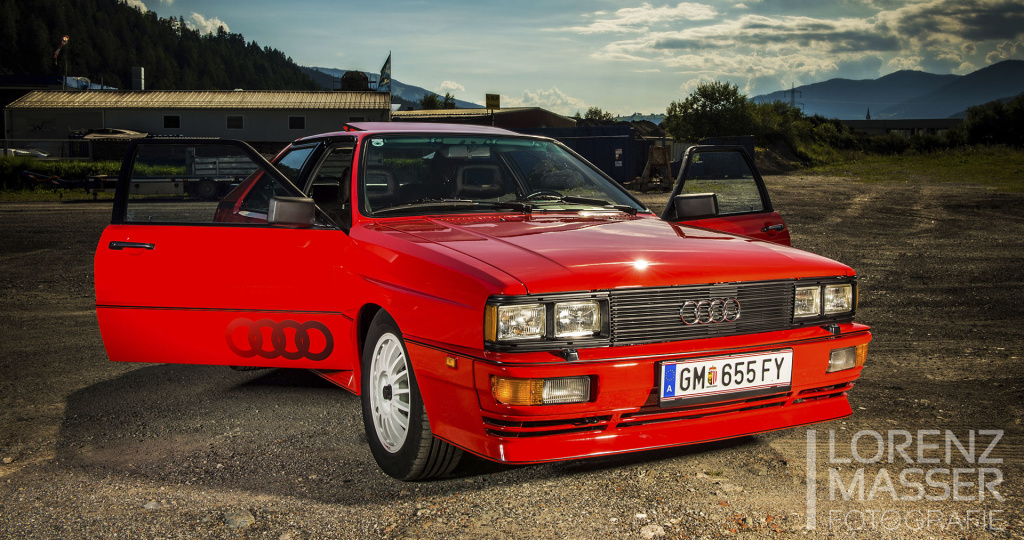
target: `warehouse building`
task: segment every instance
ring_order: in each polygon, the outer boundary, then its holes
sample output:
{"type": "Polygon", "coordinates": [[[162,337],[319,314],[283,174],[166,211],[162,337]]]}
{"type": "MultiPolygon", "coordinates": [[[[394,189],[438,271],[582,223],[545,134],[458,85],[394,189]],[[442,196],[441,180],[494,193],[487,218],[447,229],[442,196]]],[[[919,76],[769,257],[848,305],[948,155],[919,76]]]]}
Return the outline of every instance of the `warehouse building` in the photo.
{"type": "Polygon", "coordinates": [[[66,147],[69,138],[97,130],[125,130],[161,136],[209,137],[240,139],[259,145],[264,143],[280,145],[303,136],[338,130],[346,123],[354,121],[390,121],[391,107],[389,94],[370,91],[358,92],[236,91],[32,91],[4,108],[4,135],[7,146],[46,148],[55,156],[59,147],[66,147]]]}

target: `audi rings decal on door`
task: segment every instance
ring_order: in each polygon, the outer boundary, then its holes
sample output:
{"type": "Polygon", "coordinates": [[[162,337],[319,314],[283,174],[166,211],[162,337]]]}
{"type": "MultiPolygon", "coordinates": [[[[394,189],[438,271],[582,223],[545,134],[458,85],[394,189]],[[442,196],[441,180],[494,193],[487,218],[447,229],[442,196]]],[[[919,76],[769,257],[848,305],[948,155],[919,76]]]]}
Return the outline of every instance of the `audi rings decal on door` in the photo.
{"type": "Polygon", "coordinates": [[[328,358],[333,350],[334,342],[333,337],[326,325],[317,321],[308,321],[301,323],[293,320],[275,321],[268,319],[252,320],[240,317],[231,322],[226,329],[226,340],[229,348],[237,355],[244,358],[258,356],[268,359],[280,357],[290,360],[305,358],[312,361],[320,361],[328,358]],[[235,334],[240,328],[247,328],[247,341],[242,348],[236,343],[235,334]],[[311,333],[320,335],[323,340],[322,351],[312,351],[311,333]],[[270,346],[269,351],[265,346],[264,329],[270,329],[270,346]],[[290,328],[294,333],[286,332],[290,328]]]}
{"type": "Polygon", "coordinates": [[[736,298],[724,298],[720,299],[711,299],[696,301],[688,301],[683,304],[679,314],[681,320],[687,325],[729,322],[736,322],[740,317],[741,310],[740,304],[736,298]]]}

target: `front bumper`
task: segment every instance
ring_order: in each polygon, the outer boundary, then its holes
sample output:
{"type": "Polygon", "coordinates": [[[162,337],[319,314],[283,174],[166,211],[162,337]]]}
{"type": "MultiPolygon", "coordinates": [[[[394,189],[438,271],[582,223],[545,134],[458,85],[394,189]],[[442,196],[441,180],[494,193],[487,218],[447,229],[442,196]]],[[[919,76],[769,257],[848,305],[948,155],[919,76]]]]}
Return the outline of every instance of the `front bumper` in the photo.
{"type": "Polygon", "coordinates": [[[531,463],[589,457],[705,442],[794,427],[844,417],[852,412],[846,396],[862,367],[826,374],[830,351],[869,343],[871,336],[866,326],[850,324],[838,336],[810,330],[771,333],[719,342],[714,340],[580,351],[585,360],[570,363],[550,354],[530,356],[530,362],[504,362],[486,358],[474,358],[411,342],[409,348],[434,435],[470,452],[492,460],[510,463],[531,463]],[[747,399],[729,399],[707,404],[660,408],[658,401],[658,366],[663,361],[780,349],[792,349],[794,357],[791,389],[747,399]],[[490,379],[494,375],[519,378],[545,378],[590,375],[595,382],[590,402],[566,405],[510,406],[496,402],[491,394],[490,379]],[[455,359],[455,368],[446,363],[446,359],[455,359]]]}

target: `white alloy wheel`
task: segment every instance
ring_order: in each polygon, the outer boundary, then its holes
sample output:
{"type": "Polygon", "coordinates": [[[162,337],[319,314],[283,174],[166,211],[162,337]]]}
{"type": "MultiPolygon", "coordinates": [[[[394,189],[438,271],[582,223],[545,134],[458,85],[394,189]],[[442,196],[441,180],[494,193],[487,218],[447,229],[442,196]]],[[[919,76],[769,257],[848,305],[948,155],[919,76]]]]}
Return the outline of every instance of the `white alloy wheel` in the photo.
{"type": "Polygon", "coordinates": [[[368,444],[375,461],[386,474],[404,481],[423,480],[446,475],[456,467],[463,451],[433,436],[412,362],[397,323],[387,312],[380,311],[373,318],[368,328],[361,354],[360,396],[363,422],[368,444]]]}
{"type": "Polygon", "coordinates": [[[408,362],[400,339],[394,333],[384,333],[377,341],[373,350],[369,376],[369,393],[372,416],[377,436],[384,449],[391,453],[398,453],[408,439],[411,413],[410,375],[408,362]]]}

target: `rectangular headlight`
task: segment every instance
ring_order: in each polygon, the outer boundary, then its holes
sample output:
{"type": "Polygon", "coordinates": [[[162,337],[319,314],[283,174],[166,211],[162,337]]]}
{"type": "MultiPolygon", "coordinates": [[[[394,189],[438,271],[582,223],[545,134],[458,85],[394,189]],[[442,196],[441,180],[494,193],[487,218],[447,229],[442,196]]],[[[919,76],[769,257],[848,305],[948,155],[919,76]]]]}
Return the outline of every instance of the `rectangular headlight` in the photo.
{"type": "Polygon", "coordinates": [[[495,341],[508,341],[538,339],[544,335],[546,328],[546,310],[544,304],[525,304],[521,305],[493,306],[495,319],[495,341]]]}
{"type": "Polygon", "coordinates": [[[816,285],[815,286],[797,287],[795,291],[794,307],[793,318],[812,317],[820,315],[821,297],[821,287],[816,285]]]}
{"type": "Polygon", "coordinates": [[[853,288],[851,284],[837,284],[833,285],[826,285],[824,288],[824,314],[828,315],[848,312],[853,311],[854,305],[853,288]]]}
{"type": "Polygon", "coordinates": [[[591,336],[601,331],[601,312],[599,303],[595,301],[583,301],[581,302],[572,302],[556,303],[554,309],[554,334],[556,338],[591,336]]]}
{"type": "Polygon", "coordinates": [[[492,396],[497,402],[512,405],[542,405],[576,403],[589,402],[591,382],[589,376],[551,378],[553,379],[524,379],[496,376],[491,376],[492,396]]]}

